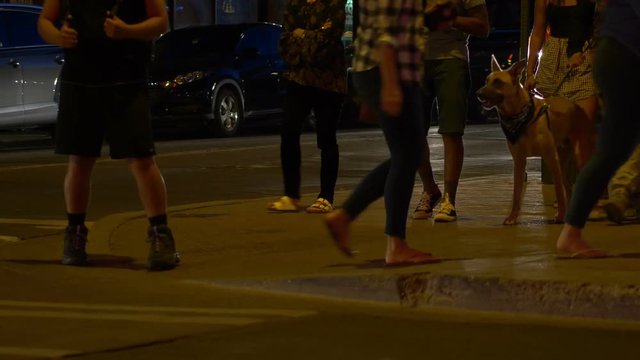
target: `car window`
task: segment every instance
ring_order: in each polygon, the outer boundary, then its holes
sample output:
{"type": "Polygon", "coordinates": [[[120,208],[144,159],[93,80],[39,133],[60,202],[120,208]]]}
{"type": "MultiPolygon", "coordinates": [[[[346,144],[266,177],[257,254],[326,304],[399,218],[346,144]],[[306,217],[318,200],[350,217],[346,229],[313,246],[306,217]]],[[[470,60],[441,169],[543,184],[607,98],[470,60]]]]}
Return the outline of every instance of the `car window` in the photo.
{"type": "Polygon", "coordinates": [[[2,21],[4,28],[0,30],[3,47],[17,47],[34,46],[47,45],[37,32],[37,21],[39,14],[34,12],[18,10],[6,10],[1,12],[2,16],[3,16],[2,21]]]}
{"type": "Polygon", "coordinates": [[[265,32],[266,38],[267,36],[266,42],[267,50],[270,55],[275,55],[279,54],[278,45],[279,39],[282,31],[280,27],[269,27],[265,32]]]}
{"type": "Polygon", "coordinates": [[[230,55],[238,42],[239,30],[234,28],[220,27],[204,27],[192,29],[172,31],[160,38],[155,44],[154,65],[163,68],[174,68],[177,66],[203,66],[212,61],[221,59],[230,55]]]}
{"type": "Polygon", "coordinates": [[[0,10],[0,49],[8,46],[8,31],[4,18],[4,12],[0,10]]]}
{"type": "Polygon", "coordinates": [[[269,53],[265,45],[267,41],[264,29],[262,28],[252,28],[247,30],[243,33],[242,37],[238,45],[238,53],[243,53],[244,50],[251,49],[257,49],[260,53],[264,54],[269,53]]]}

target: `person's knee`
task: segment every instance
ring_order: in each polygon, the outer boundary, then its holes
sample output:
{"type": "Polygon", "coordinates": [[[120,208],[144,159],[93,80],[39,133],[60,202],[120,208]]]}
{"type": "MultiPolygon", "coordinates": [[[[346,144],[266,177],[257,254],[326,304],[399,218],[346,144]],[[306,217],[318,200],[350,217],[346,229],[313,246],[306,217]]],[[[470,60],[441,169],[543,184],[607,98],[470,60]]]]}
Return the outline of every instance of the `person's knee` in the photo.
{"type": "Polygon", "coordinates": [[[302,132],[302,128],[301,124],[293,123],[289,123],[287,124],[283,124],[282,128],[281,129],[281,139],[284,141],[299,141],[302,132]]]}
{"type": "Polygon", "coordinates": [[[128,164],[130,169],[135,173],[146,173],[152,171],[156,171],[157,167],[154,157],[147,157],[145,158],[136,158],[128,159],[128,164]]]}
{"type": "Polygon", "coordinates": [[[326,133],[319,132],[317,135],[317,140],[316,144],[317,148],[324,152],[338,152],[338,147],[337,138],[335,132],[324,132],[326,133]]]}
{"type": "Polygon", "coordinates": [[[68,167],[69,171],[73,173],[89,173],[91,172],[96,161],[96,158],[92,157],[79,156],[75,155],[69,156],[68,167]]]}
{"type": "Polygon", "coordinates": [[[445,149],[458,149],[463,147],[463,134],[459,133],[443,133],[442,136],[445,149]]]}

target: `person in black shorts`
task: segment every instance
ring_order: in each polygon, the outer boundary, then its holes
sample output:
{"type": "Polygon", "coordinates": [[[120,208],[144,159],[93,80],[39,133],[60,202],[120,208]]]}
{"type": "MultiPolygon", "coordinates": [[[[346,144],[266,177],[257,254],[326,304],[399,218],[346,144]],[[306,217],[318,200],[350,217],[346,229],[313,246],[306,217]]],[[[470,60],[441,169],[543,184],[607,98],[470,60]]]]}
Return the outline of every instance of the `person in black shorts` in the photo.
{"type": "Polygon", "coordinates": [[[148,240],[150,244],[148,270],[166,270],[174,268],[179,260],[172,234],[167,224],[166,190],[164,180],[154,159],[155,151],[152,135],[147,88],[147,71],[150,54],[150,41],[167,30],[168,20],[164,0],[109,0],[97,1],[75,0],[45,0],[38,24],[38,31],[45,41],[64,48],[65,60],[60,77],[60,98],[56,137],[56,152],[70,156],[64,184],[64,191],[68,221],[65,236],[62,263],[68,265],[87,265],[86,246],[88,232],[85,221],[91,190],[91,175],[105,139],[109,145],[110,156],[115,159],[126,159],[128,166],[136,181],[140,198],[149,219],[148,240]]]}

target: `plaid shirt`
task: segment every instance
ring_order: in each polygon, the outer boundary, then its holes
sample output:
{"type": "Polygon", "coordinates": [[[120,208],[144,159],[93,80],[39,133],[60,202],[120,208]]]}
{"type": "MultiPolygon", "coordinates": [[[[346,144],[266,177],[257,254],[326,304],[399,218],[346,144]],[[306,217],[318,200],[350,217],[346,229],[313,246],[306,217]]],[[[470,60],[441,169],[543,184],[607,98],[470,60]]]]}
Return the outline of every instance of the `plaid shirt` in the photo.
{"type": "Polygon", "coordinates": [[[413,85],[420,84],[422,80],[424,43],[423,30],[423,16],[424,0],[368,0],[362,2],[360,8],[360,22],[355,43],[356,53],[353,62],[354,71],[366,71],[380,64],[380,55],[377,48],[380,43],[390,43],[396,50],[399,78],[403,84],[413,85]]]}

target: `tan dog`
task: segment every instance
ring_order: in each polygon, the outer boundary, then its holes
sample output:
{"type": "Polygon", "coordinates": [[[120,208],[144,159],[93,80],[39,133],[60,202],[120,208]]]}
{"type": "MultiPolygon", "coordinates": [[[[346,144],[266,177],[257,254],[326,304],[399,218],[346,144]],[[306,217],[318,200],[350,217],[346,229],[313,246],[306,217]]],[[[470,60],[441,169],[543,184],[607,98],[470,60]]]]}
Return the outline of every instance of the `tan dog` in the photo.
{"type": "Polygon", "coordinates": [[[523,188],[525,179],[526,161],[528,157],[541,156],[552,175],[555,186],[555,193],[558,206],[555,218],[556,223],[563,222],[569,196],[567,183],[561,167],[557,147],[566,140],[570,141],[578,168],[582,168],[586,160],[580,149],[583,145],[581,139],[585,138],[584,134],[595,130],[589,129],[585,113],[576,105],[566,98],[554,97],[543,99],[531,96],[520,83],[520,75],[526,64],[526,59],[513,65],[504,71],[492,55],[492,71],[486,79],[486,84],[475,93],[485,109],[496,108],[500,117],[500,122],[508,141],[508,146],[514,162],[513,172],[514,178],[512,205],[510,212],[503,224],[512,225],[516,223],[520,212],[523,188]]]}

